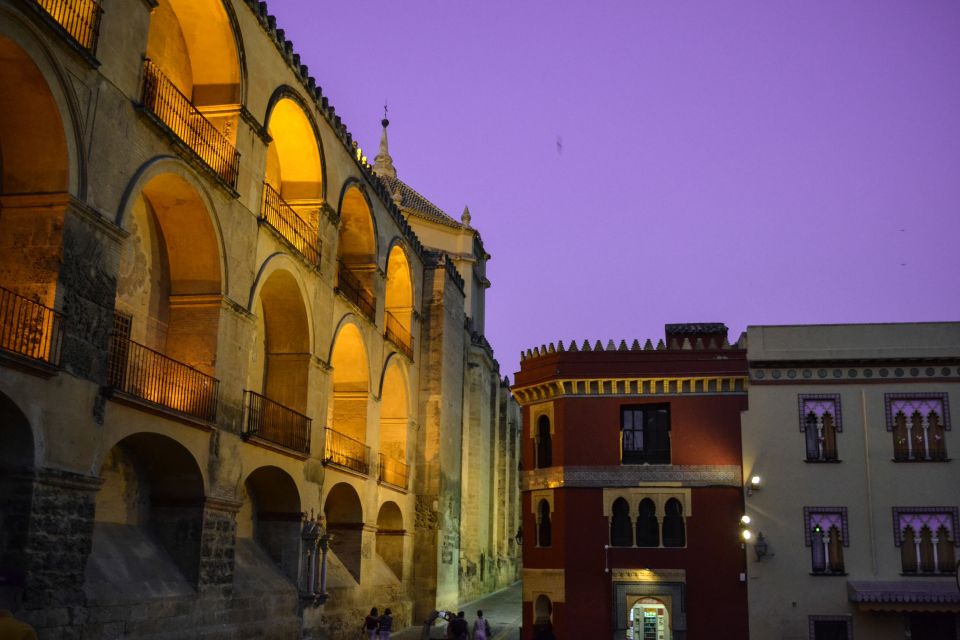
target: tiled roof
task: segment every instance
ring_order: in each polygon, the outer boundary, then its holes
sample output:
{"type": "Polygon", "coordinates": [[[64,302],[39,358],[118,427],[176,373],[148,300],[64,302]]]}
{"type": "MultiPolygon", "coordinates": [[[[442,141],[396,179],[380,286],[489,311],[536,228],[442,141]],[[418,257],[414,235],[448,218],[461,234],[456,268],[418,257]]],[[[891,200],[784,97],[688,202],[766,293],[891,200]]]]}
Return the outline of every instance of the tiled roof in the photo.
{"type": "Polygon", "coordinates": [[[398,178],[380,175],[380,179],[387,187],[391,194],[400,194],[399,206],[403,209],[408,210],[422,218],[457,228],[464,226],[455,220],[421,194],[398,178]]]}
{"type": "Polygon", "coordinates": [[[960,603],[960,594],[954,581],[852,581],[848,582],[848,597],[851,602],[864,603],[925,604],[947,604],[960,603]]]}

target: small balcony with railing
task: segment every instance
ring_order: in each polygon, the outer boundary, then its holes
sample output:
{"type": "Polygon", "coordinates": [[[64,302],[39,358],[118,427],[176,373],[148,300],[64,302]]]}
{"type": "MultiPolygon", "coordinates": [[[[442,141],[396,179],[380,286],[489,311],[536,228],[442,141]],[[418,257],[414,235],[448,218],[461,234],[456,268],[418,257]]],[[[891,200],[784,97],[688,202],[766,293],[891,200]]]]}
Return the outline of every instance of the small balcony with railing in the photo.
{"type": "Polygon", "coordinates": [[[370,459],[370,447],[359,441],[346,435],[331,429],[327,429],[324,455],[323,460],[324,464],[328,464],[365,475],[369,475],[370,459]]]}
{"type": "Polygon", "coordinates": [[[239,168],[239,154],[234,146],[221,132],[161,70],[159,66],[145,58],[143,88],[141,100],[142,105],[185,145],[231,189],[235,189],[239,168]]]}
{"type": "Polygon", "coordinates": [[[414,359],[413,342],[413,338],[409,330],[391,312],[385,311],[385,328],[384,335],[389,341],[395,345],[398,350],[412,360],[414,359]]]}
{"type": "Polygon", "coordinates": [[[305,455],[309,454],[311,418],[253,391],[244,390],[244,436],[286,449],[296,453],[305,455]]]}
{"type": "Polygon", "coordinates": [[[260,220],[295,249],[309,263],[315,267],[319,267],[321,254],[321,245],[316,229],[299,215],[295,209],[282,198],[279,192],[268,184],[264,182],[264,193],[260,220]]]}
{"type": "Polygon", "coordinates": [[[409,477],[409,466],[402,461],[383,454],[379,454],[378,482],[382,483],[404,491],[408,489],[409,477]]]}
{"type": "Polygon", "coordinates": [[[376,306],[376,298],[362,286],[360,278],[341,260],[338,264],[338,271],[337,292],[357,307],[371,322],[375,322],[376,306]]]}
{"type": "Polygon", "coordinates": [[[4,288],[0,288],[0,350],[30,360],[48,364],[55,367],[59,365],[63,336],[63,316],[47,306],[28,299],[4,288]]]}
{"type": "Polygon", "coordinates": [[[96,52],[101,18],[103,10],[98,0],[36,0],[36,4],[54,21],[82,48],[92,55],[96,52]]]}
{"type": "Polygon", "coordinates": [[[219,380],[197,369],[138,343],[124,336],[114,335],[111,340],[108,373],[109,385],[114,393],[205,422],[216,422],[219,380]]]}

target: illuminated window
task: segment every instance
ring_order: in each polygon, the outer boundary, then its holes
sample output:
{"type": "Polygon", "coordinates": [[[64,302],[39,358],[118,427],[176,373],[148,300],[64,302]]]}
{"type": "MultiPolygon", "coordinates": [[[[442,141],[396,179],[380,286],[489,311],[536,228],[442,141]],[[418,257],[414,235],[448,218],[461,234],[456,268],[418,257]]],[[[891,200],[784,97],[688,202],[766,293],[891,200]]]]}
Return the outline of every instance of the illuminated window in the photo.
{"type": "Polygon", "coordinates": [[[956,566],[956,533],[960,527],[957,507],[934,507],[900,508],[893,508],[895,532],[895,544],[901,548],[901,569],[904,574],[953,574],[956,566]]]}
{"type": "Polygon", "coordinates": [[[800,431],[805,434],[806,460],[812,462],[837,461],[837,433],[842,432],[842,427],[840,411],[840,396],[836,394],[799,395],[800,431]]]}
{"type": "Polygon", "coordinates": [[[895,461],[942,461],[947,460],[945,433],[950,430],[949,411],[946,393],[898,394],[885,394],[885,407],[887,430],[893,434],[894,457],[895,461]]]}
{"type": "Polygon", "coordinates": [[[552,443],[550,421],[546,415],[541,415],[537,422],[537,427],[535,447],[535,468],[544,468],[552,466],[552,443]]]}
{"type": "Polygon", "coordinates": [[[847,509],[843,507],[804,507],[805,543],[811,550],[811,573],[818,575],[844,575],[843,547],[849,546],[849,540],[847,520],[847,509]]]}
{"type": "Polygon", "coordinates": [[[621,422],[621,447],[623,464],[670,464],[670,420],[669,405],[665,404],[639,406],[623,408],[621,422]]]}

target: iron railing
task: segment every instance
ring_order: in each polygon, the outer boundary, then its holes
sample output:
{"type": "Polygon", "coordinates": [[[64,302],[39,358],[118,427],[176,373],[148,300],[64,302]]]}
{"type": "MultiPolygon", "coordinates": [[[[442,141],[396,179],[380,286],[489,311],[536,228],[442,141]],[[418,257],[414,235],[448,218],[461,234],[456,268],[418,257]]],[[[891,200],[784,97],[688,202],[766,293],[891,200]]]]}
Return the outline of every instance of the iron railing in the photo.
{"type": "Polygon", "coordinates": [[[407,489],[408,485],[408,465],[397,459],[385,455],[381,453],[379,456],[379,473],[378,477],[379,481],[403,489],[407,489]]]}
{"type": "Polygon", "coordinates": [[[309,453],[311,419],[256,392],[245,390],[244,397],[245,416],[244,431],[245,435],[256,437],[298,452],[309,453]]]}
{"type": "Polygon", "coordinates": [[[49,15],[82,47],[93,55],[96,50],[99,34],[100,23],[103,10],[97,0],[36,0],[38,5],[49,15]]]}
{"type": "Polygon", "coordinates": [[[111,341],[108,376],[110,386],[114,389],[139,399],[207,421],[216,421],[219,380],[127,338],[114,335],[111,341]]]}
{"type": "Polygon", "coordinates": [[[63,316],[50,308],[0,287],[0,349],[36,360],[42,361],[56,366],[59,362],[63,337],[63,316]]]}
{"type": "Polygon", "coordinates": [[[144,77],[142,101],[143,105],[162,121],[176,136],[188,146],[231,187],[235,187],[239,168],[239,154],[229,141],[191,102],[163,73],[158,66],[149,59],[144,60],[144,77]]]}
{"type": "Polygon", "coordinates": [[[264,182],[264,193],[261,217],[267,224],[286,240],[314,266],[320,265],[320,243],[316,233],[311,228],[281,196],[278,192],[268,184],[264,182]]]}
{"type": "Polygon", "coordinates": [[[324,462],[343,467],[364,474],[369,474],[370,447],[361,442],[334,430],[328,428],[326,432],[324,462]]]}
{"type": "Polygon", "coordinates": [[[374,321],[376,305],[375,298],[367,291],[363,287],[360,281],[357,277],[343,262],[338,262],[338,277],[337,290],[360,309],[369,320],[374,321]]]}
{"type": "Polygon", "coordinates": [[[389,340],[403,353],[412,360],[414,356],[413,347],[413,339],[410,333],[391,312],[385,311],[385,330],[384,335],[389,340]]]}

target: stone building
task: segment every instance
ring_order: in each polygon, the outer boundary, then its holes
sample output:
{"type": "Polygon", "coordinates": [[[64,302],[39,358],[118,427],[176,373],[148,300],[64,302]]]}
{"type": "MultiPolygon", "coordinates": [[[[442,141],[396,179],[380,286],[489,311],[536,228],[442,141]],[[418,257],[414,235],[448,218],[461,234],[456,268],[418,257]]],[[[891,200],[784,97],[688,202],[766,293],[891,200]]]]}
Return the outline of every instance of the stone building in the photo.
{"type": "Polygon", "coordinates": [[[746,511],[756,536],[748,554],[750,637],[792,640],[896,640],[954,640],[960,636],[960,595],[956,582],[960,497],[960,475],[952,458],[958,447],[950,418],[960,413],[960,323],[922,323],[801,326],[754,326],[748,328],[749,406],[742,419],[744,476],[747,486],[746,511]],[[759,486],[750,486],[755,475],[759,486]]]}
{"type": "Polygon", "coordinates": [[[372,605],[392,607],[400,626],[516,579],[518,413],[482,330],[486,251],[467,215],[458,223],[392,175],[376,174],[263,3],[246,0],[129,0],[102,6],[95,0],[0,0],[0,450],[0,565],[22,568],[28,577],[22,616],[47,637],[197,637],[353,637],[362,614],[372,605]]]}
{"type": "Polygon", "coordinates": [[[743,507],[740,414],[747,406],[746,350],[727,343],[727,328],[721,324],[667,325],[665,338],[655,347],[651,342],[578,344],[545,346],[524,354],[513,390],[523,410],[522,473],[523,558],[523,639],[530,640],[538,627],[550,624],[559,638],[630,638],[636,640],[746,639],[748,623],[744,549],[738,534],[743,507]]]}

